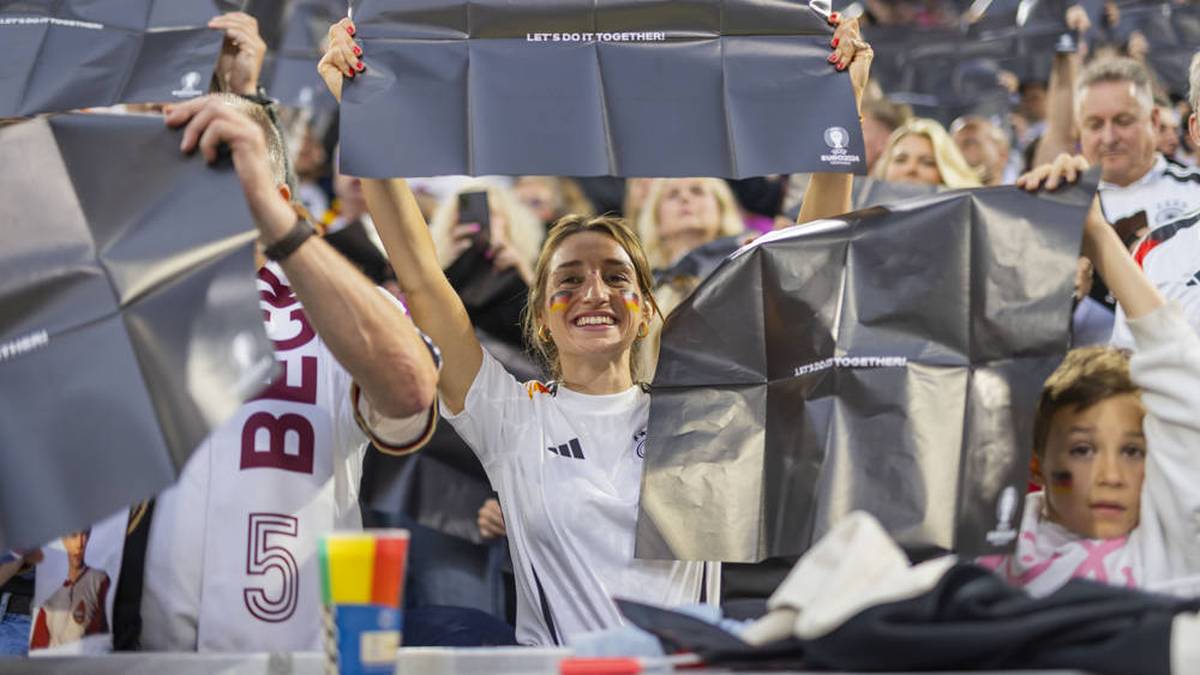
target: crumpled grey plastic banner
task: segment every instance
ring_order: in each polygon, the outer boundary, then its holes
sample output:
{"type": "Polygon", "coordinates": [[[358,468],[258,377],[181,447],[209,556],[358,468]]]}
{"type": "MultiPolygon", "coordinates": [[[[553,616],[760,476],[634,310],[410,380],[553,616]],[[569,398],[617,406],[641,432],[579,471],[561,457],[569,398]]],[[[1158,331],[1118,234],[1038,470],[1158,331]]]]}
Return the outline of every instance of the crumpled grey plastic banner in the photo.
{"type": "Polygon", "coordinates": [[[206,93],[224,36],[221,32],[206,27],[208,20],[220,12],[212,0],[65,0],[36,3],[0,0],[0,83],[0,118],[128,103],[179,101],[206,93]]]}
{"type": "Polygon", "coordinates": [[[863,509],[876,516],[900,544],[921,554],[951,550],[968,555],[1006,551],[1016,539],[1027,482],[1033,411],[1043,382],[1067,350],[1073,287],[1083,221],[1099,178],[1092,174],[1081,183],[1052,194],[1031,195],[1012,187],[949,192],[873,208],[768,234],[731,255],[666,321],[652,395],[636,547],[637,557],[752,562],[771,556],[799,555],[850,510],[863,509]]]}
{"type": "Polygon", "coordinates": [[[258,393],[275,373],[274,351],[264,329],[253,268],[254,227],[240,186],[230,164],[210,169],[199,156],[185,157],[179,151],[179,136],[156,117],[73,114],[33,120],[0,129],[0,367],[0,548],[33,546],[89,524],[156,493],[174,481],[195,447],[245,400],[258,393]]]}
{"type": "Polygon", "coordinates": [[[865,172],[862,136],[848,73],[836,71],[827,61],[833,30],[822,13],[802,3],[780,0],[375,0],[352,2],[352,16],[365,52],[366,72],[344,83],[340,132],[343,172],[370,177],[506,174],[741,177],[807,171],[865,172]]]}

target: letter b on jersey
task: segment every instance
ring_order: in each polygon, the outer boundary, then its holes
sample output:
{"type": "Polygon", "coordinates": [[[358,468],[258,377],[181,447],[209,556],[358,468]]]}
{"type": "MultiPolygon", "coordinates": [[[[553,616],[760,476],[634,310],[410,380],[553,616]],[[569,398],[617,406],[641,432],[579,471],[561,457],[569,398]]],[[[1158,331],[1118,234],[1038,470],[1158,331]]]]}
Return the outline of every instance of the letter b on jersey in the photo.
{"type": "Polygon", "coordinates": [[[240,469],[261,468],[270,468],[306,474],[313,474],[315,435],[311,422],[301,415],[286,413],[278,417],[266,412],[258,412],[248,418],[243,426],[240,469]]]}

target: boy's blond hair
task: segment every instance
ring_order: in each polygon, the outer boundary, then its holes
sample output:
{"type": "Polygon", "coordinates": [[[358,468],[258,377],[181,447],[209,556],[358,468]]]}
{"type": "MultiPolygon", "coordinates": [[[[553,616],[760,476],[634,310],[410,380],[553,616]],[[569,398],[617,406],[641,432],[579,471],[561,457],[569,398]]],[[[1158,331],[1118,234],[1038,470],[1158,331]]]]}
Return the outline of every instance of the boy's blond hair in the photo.
{"type": "Polygon", "coordinates": [[[1078,411],[1083,410],[1106,399],[1123,394],[1140,394],[1140,389],[1131,381],[1128,352],[1105,346],[1092,346],[1071,350],[1058,367],[1045,382],[1035,415],[1033,447],[1035,455],[1040,458],[1044,456],[1052,419],[1059,410],[1070,407],[1078,411]]]}

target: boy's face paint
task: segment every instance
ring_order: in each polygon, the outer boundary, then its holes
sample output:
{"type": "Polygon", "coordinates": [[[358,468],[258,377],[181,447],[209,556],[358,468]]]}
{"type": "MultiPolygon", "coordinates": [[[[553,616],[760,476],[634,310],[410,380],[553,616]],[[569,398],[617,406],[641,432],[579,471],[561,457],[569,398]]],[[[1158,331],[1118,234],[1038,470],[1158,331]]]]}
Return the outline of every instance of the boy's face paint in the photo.
{"type": "Polygon", "coordinates": [[[1068,470],[1056,471],[1050,474],[1050,486],[1052,490],[1062,493],[1069,493],[1073,488],[1073,474],[1068,470]]]}
{"type": "Polygon", "coordinates": [[[569,304],[572,296],[572,291],[564,290],[555,293],[550,296],[549,303],[551,312],[560,312],[565,311],[569,304]]]}
{"type": "Polygon", "coordinates": [[[1139,398],[1131,393],[1106,398],[1083,410],[1068,407],[1058,410],[1052,418],[1044,455],[1041,462],[1042,482],[1048,489],[1045,494],[1048,519],[1079,535],[1093,539],[1111,539],[1126,536],[1138,525],[1145,466],[1146,444],[1142,429],[1143,408],[1139,398]]]}

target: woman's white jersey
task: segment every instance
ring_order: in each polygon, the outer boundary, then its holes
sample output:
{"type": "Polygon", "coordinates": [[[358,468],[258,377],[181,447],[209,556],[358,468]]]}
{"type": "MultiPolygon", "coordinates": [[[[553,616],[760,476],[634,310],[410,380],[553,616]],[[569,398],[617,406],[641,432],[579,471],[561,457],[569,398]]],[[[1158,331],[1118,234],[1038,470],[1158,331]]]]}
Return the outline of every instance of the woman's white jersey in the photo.
{"type": "Polygon", "coordinates": [[[499,496],[505,520],[517,588],[517,640],[524,644],[543,645],[564,644],[575,634],[618,626],[624,622],[611,598],[622,597],[669,607],[699,601],[704,563],[634,560],[633,553],[650,396],[637,386],[613,395],[587,395],[537,382],[519,383],[484,349],[482,365],[468,393],[462,413],[454,416],[442,405],[442,414],[477,454],[499,496]]]}

